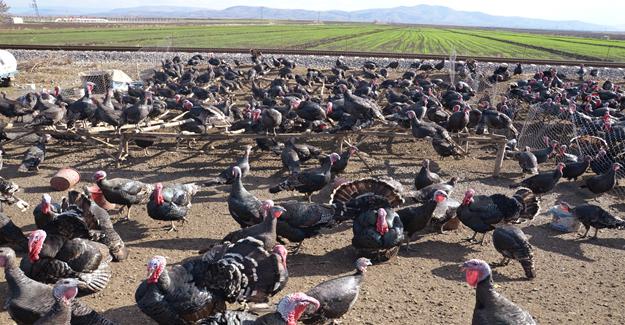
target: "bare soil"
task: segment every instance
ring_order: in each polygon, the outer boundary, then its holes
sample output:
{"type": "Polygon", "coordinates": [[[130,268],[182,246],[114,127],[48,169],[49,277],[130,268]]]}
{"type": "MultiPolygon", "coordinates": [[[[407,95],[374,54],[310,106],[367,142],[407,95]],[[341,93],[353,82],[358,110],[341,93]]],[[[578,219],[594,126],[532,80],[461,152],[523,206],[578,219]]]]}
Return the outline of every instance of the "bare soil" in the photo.
{"type": "MultiPolygon", "coordinates": [[[[563,234],[547,228],[550,216],[540,215],[532,223],[521,225],[535,249],[537,279],[526,281],[519,263],[493,270],[499,292],[525,308],[542,324],[624,324],[625,274],[622,267],[625,256],[625,232],[602,230],[597,240],[580,240],[573,234],[563,234]]],[[[444,234],[425,234],[391,262],[370,267],[358,302],[342,320],[343,324],[470,324],[475,299],[473,290],[466,285],[458,265],[467,259],[478,258],[491,262],[500,261],[500,256],[493,247],[489,235],[483,246],[468,244],[462,240],[472,234],[469,229],[462,229],[444,234]]],[[[229,185],[203,190],[195,197],[188,223],[176,232],[164,232],[166,224],[149,218],[144,206],[133,207],[129,222],[118,221],[115,226],[129,248],[129,258],[124,262],[112,264],[113,276],[108,288],[101,293],[80,299],[106,316],[123,324],[153,324],[136,306],[133,292],[144,278],[146,261],[155,254],[166,256],[170,265],[193,256],[198,250],[219,240],[238,227],[228,212],[226,201],[229,185]]],[[[80,186],[87,184],[95,171],[103,169],[112,177],[126,177],[148,182],[195,182],[217,174],[239,156],[245,143],[217,143],[209,153],[183,147],[176,151],[173,143],[157,144],[146,157],[142,150],[133,146],[129,160],[119,169],[101,149],[82,143],[64,143],[53,140],[41,169],[37,174],[18,174],[16,170],[29,142],[7,145],[1,176],[17,182],[24,190],[19,195],[34,207],[45,192],[58,201],[65,193],[51,191],[49,180],[60,167],[71,166],[81,172],[80,186]]],[[[374,171],[373,175],[389,175],[411,187],[421,159],[430,158],[439,163],[446,178],[459,175],[461,181],[452,197],[459,200],[466,189],[473,188],[480,194],[513,193],[507,186],[521,175],[515,161],[505,161],[501,179],[492,177],[494,158],[493,148],[471,146],[469,158],[440,160],[427,142],[395,141],[390,154],[381,140],[371,140],[361,147],[374,171]]],[[[288,257],[290,280],[283,293],[305,291],[322,281],[352,272],[356,255],[351,246],[352,232],[347,224],[304,242],[299,254],[288,257]]],[[[261,199],[304,199],[301,195],[290,193],[269,194],[268,187],[281,180],[279,156],[257,152],[251,155],[252,172],[244,181],[248,189],[261,199]]],[[[591,200],[588,192],[579,188],[577,183],[562,181],[552,194],[543,195],[543,212],[561,198],[575,205],[591,200]]],[[[12,206],[4,210],[25,232],[35,229],[31,211],[22,213],[12,206]]],[[[354,179],[372,175],[356,157],[350,163],[344,177],[354,179]]],[[[623,210],[622,198],[605,195],[599,199],[599,204],[620,216],[623,210]]],[[[312,197],[315,202],[328,202],[330,188],[312,197]]],[[[329,152],[335,148],[335,142],[312,142],[329,152]]],[[[0,271],[0,297],[7,297],[7,285],[0,271]]],[[[7,313],[1,312],[0,324],[13,324],[7,313]]],[[[553,165],[545,165],[543,170],[552,169],[553,165]]]]}

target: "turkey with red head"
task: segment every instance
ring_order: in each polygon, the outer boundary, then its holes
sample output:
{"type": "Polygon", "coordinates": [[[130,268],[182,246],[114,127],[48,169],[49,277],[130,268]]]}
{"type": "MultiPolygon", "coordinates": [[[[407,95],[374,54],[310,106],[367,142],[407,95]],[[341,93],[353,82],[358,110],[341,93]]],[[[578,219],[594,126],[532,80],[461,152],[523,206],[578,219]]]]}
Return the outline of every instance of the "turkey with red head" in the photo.
{"type": "MultiPolygon", "coordinates": [[[[52,286],[38,282],[26,276],[19,266],[14,251],[6,247],[0,247],[0,267],[4,268],[5,276],[8,286],[8,292],[6,301],[4,305],[10,316],[13,320],[19,324],[31,324],[43,317],[51,311],[55,302],[52,286]]],[[[103,317],[86,305],[77,299],[72,299],[71,306],[71,325],[113,325],[118,324],[103,317]]]]}
{"type": "Polygon", "coordinates": [[[540,201],[528,188],[521,188],[511,197],[501,194],[495,194],[490,196],[480,195],[476,196],[476,191],[472,189],[467,190],[461,205],[456,211],[457,218],[465,225],[474,231],[473,236],[467,240],[474,241],[478,232],[484,234],[479,244],[482,244],[486,233],[495,229],[494,225],[502,222],[507,223],[517,222],[521,219],[531,220],[540,212],[540,201]]]}
{"type": "Polygon", "coordinates": [[[580,186],[582,188],[586,188],[595,194],[602,194],[607,192],[611,190],[616,186],[617,181],[617,171],[619,171],[622,166],[620,163],[613,163],[610,169],[606,172],[600,175],[590,177],[585,180],[585,184],[580,186]]]}
{"type": "Polygon", "coordinates": [[[394,181],[381,179],[367,178],[342,184],[334,190],[330,201],[339,208],[344,210],[346,217],[354,220],[352,244],[358,251],[359,255],[367,257],[375,261],[383,262],[395,257],[404,238],[404,227],[398,214],[393,210],[404,202],[399,190],[393,185],[394,181]]]}
{"type": "Polygon", "coordinates": [[[171,225],[168,231],[177,230],[174,225],[174,221],[180,221],[183,223],[187,221],[186,216],[191,207],[191,202],[194,195],[198,192],[199,188],[195,183],[181,184],[172,184],[164,187],[162,183],[157,183],[153,191],[147,204],[147,210],[148,214],[152,219],[166,221],[170,221],[171,225]]]}
{"type": "Polygon", "coordinates": [[[486,262],[477,259],[473,259],[463,263],[461,267],[462,271],[465,272],[466,281],[471,287],[476,289],[476,303],[474,309],[472,320],[472,325],[508,324],[511,325],[534,325],[537,323],[530,314],[526,311],[495,291],[495,287],[492,278],[492,272],[490,267],[486,262]]]}
{"type": "Polygon", "coordinates": [[[200,289],[195,285],[192,274],[182,265],[166,266],[166,259],[162,256],[154,256],[147,262],[147,279],[142,282],[135,292],[135,300],[140,310],[158,323],[163,325],[186,324],[193,323],[218,312],[223,312],[227,309],[224,298],[209,291],[200,289]]]}
{"type": "Polygon", "coordinates": [[[55,302],[51,309],[43,317],[36,321],[33,325],[62,324],[71,324],[72,312],[71,307],[72,303],[78,292],[78,282],[74,279],[61,279],[53,286],[52,295],[55,300],[55,302]]]}
{"type": "Polygon", "coordinates": [[[267,314],[260,317],[244,311],[227,311],[223,313],[219,313],[199,322],[200,325],[249,325],[253,324],[264,325],[296,325],[304,312],[308,310],[310,305],[314,311],[320,306],[319,302],[315,299],[303,293],[293,293],[281,299],[276,308],[276,312],[267,314]]]}
{"type": "Polygon", "coordinates": [[[92,293],[101,291],[107,286],[111,276],[111,271],[108,263],[112,259],[109,253],[108,246],[82,238],[67,239],[60,235],[52,234],[48,235],[44,230],[35,230],[28,236],[28,257],[23,259],[20,266],[27,276],[37,281],[53,283],[63,278],[73,278],[78,280],[81,293],[92,293]]]}
{"type": "Polygon", "coordinates": [[[94,89],[95,84],[91,82],[86,82],[84,89],[84,96],[80,99],[74,102],[68,106],[66,115],[67,123],[68,128],[72,128],[75,122],[80,120],[83,121],[91,121],[93,118],[97,109],[96,105],[92,99],[92,93],[94,89]]]}
{"type": "Polygon", "coordinates": [[[404,227],[404,231],[407,238],[405,239],[410,241],[415,240],[414,236],[420,231],[424,229],[429,225],[435,211],[439,204],[447,200],[448,196],[444,191],[438,190],[433,193],[431,199],[426,202],[421,206],[407,207],[397,210],[397,214],[398,214],[404,227]]]}

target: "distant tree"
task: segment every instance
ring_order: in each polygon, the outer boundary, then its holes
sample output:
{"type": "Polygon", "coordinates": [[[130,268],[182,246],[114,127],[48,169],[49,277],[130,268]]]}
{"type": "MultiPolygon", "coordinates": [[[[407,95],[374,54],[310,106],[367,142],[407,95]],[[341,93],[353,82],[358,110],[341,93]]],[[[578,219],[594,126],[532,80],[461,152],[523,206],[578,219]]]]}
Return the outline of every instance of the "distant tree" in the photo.
{"type": "Polygon", "coordinates": [[[10,8],[5,2],[4,0],[0,0],[0,21],[1,21],[5,20],[8,15],[8,11],[10,8]]]}

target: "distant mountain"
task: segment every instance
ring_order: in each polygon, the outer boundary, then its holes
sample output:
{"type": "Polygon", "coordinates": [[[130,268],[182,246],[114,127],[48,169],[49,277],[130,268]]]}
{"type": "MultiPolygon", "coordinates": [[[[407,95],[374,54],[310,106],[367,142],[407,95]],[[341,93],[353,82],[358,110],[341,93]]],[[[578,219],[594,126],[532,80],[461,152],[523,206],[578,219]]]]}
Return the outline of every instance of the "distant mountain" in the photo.
{"type": "MultiPolygon", "coordinates": [[[[621,29],[613,26],[605,26],[578,21],[559,21],[518,17],[495,16],[479,12],[459,11],[442,6],[418,5],[408,7],[404,6],[386,9],[373,9],[354,11],[315,11],[296,9],[277,9],[265,7],[243,6],[235,6],[220,10],[212,10],[201,8],[170,6],[145,6],[129,8],[120,8],[105,12],[90,12],[91,16],[119,17],[124,16],[156,18],[204,18],[227,19],[261,19],[294,20],[348,21],[357,22],[373,22],[434,25],[450,25],[476,27],[488,27],[532,29],[612,31],[621,29]]],[[[65,11],[64,15],[84,15],[85,13],[69,12],[65,11]]],[[[41,12],[49,15],[48,11],[41,10],[41,12]]]]}

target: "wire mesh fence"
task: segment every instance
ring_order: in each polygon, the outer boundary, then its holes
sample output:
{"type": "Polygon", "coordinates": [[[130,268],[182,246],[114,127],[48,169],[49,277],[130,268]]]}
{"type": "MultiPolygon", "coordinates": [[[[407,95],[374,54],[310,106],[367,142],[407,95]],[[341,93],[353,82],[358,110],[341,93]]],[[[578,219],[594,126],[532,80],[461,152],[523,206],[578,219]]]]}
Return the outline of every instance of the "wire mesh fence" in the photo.
{"type": "MultiPolygon", "coordinates": [[[[557,141],[560,146],[566,146],[566,153],[576,156],[581,160],[587,156],[592,159],[591,166],[587,172],[592,173],[604,173],[610,169],[614,162],[625,164],[625,136],[618,132],[612,132],[602,119],[593,120],[585,118],[574,110],[550,110],[545,103],[530,105],[522,123],[522,127],[518,141],[518,148],[529,147],[533,149],[545,148],[551,141],[557,141]]],[[[611,193],[619,197],[625,197],[625,186],[616,186],[611,193]]],[[[617,172],[617,179],[625,178],[625,173],[622,169],[617,172]]]]}

